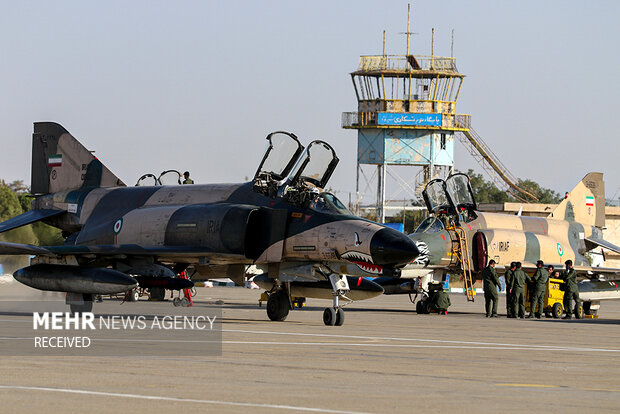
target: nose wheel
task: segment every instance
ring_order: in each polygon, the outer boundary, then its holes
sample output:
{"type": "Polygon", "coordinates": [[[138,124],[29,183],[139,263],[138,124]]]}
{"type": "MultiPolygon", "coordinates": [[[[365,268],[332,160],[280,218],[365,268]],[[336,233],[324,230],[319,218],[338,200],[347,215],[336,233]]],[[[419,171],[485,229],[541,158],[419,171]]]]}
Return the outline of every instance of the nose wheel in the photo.
{"type": "Polygon", "coordinates": [[[335,274],[333,273],[329,275],[329,279],[332,285],[333,291],[333,306],[325,309],[323,315],[323,321],[326,326],[342,326],[345,320],[344,311],[339,302],[340,297],[347,299],[346,294],[350,290],[346,276],[335,274]]]}
{"type": "Polygon", "coordinates": [[[344,310],[341,308],[336,309],[331,307],[325,309],[323,315],[323,321],[325,325],[330,326],[342,326],[344,322],[345,317],[344,316],[344,310]]]}

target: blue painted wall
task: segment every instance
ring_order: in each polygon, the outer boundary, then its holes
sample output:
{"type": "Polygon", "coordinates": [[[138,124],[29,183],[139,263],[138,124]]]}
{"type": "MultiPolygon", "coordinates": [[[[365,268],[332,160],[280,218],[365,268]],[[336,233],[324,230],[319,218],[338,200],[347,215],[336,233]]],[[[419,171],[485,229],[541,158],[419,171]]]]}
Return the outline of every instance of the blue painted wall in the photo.
{"type": "Polygon", "coordinates": [[[431,146],[434,150],[434,165],[452,166],[454,162],[454,138],[452,133],[445,133],[445,145],[442,149],[442,133],[434,131],[397,129],[359,129],[358,134],[358,161],[363,164],[379,164],[383,163],[407,165],[431,165],[431,146]]]}

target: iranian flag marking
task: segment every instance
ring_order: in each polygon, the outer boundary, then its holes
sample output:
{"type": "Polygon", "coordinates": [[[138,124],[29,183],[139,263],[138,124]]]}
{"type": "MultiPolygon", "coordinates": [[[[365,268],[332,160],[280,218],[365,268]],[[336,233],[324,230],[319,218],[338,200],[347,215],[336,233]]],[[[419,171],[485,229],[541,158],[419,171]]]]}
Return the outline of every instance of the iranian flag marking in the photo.
{"type": "Polygon", "coordinates": [[[594,206],[594,197],[588,196],[586,196],[586,206],[594,206]]]}
{"type": "Polygon", "coordinates": [[[50,155],[48,159],[48,166],[51,167],[57,167],[62,165],[62,154],[57,154],[53,155],[50,155]]]}

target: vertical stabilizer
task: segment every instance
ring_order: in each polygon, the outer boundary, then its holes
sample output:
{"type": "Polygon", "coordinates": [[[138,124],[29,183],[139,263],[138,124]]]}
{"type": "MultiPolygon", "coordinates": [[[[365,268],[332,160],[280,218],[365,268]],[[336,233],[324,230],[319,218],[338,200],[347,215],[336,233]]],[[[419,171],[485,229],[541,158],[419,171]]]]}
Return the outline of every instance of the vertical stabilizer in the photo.
{"type": "Polygon", "coordinates": [[[548,217],[563,220],[575,221],[585,225],[595,226],[601,228],[605,226],[605,191],[603,177],[603,173],[591,172],[584,177],[577,185],[548,217]]]}
{"type": "Polygon", "coordinates": [[[34,124],[32,155],[31,186],[31,194],[44,194],[89,187],[103,187],[126,186],[123,182],[119,179],[61,125],[51,122],[39,122],[34,124]]]}

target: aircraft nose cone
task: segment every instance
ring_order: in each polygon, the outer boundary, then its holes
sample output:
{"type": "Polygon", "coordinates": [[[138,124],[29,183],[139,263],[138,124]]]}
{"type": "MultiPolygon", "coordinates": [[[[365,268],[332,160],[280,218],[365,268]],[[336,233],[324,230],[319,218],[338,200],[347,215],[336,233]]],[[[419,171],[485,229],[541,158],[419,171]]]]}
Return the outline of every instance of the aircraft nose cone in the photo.
{"type": "Polygon", "coordinates": [[[404,234],[393,229],[388,228],[384,228],[375,233],[372,238],[370,244],[370,250],[373,262],[378,265],[385,266],[398,266],[406,264],[413,260],[419,256],[419,250],[413,241],[404,234]]]}

